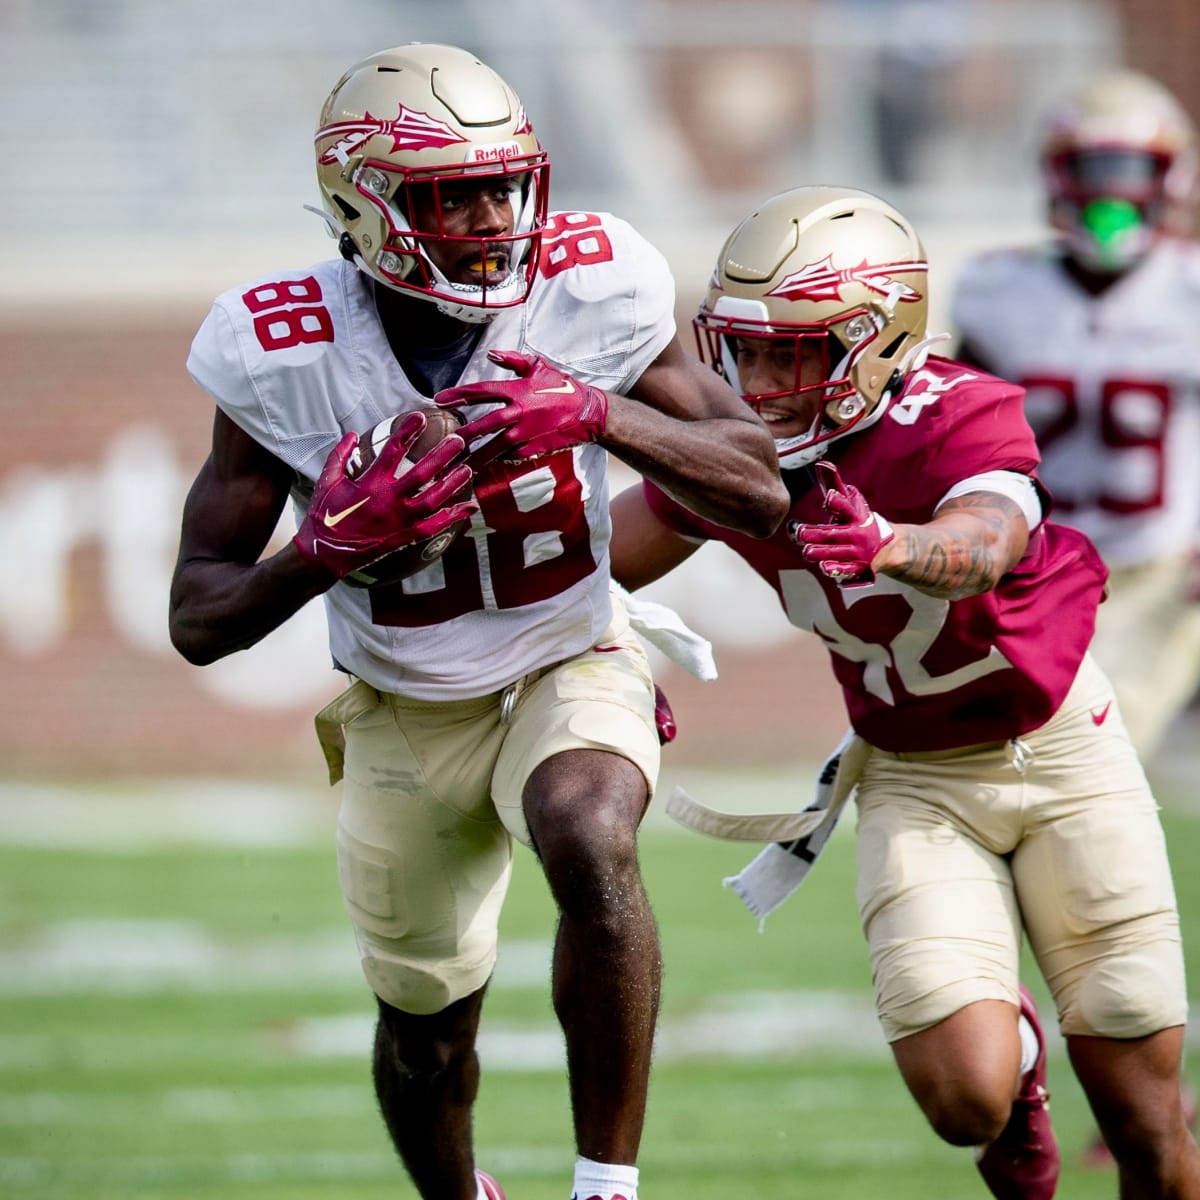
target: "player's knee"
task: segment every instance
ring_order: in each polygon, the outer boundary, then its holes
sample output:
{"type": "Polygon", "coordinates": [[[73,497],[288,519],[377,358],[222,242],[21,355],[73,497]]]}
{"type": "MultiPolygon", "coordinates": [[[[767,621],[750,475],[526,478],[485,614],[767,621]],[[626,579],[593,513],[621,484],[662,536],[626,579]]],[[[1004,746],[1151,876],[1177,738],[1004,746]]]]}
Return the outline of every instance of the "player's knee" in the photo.
{"type": "Polygon", "coordinates": [[[966,1088],[955,1082],[947,1083],[917,1098],[931,1126],[941,1139],[954,1146],[978,1146],[992,1141],[1000,1134],[1007,1122],[1011,1111],[1011,1098],[1001,1093],[992,1094],[984,1091],[966,1088]]]}
{"type": "Polygon", "coordinates": [[[628,870],[636,866],[637,856],[636,838],[637,822],[626,803],[601,791],[575,797],[561,796],[541,800],[530,822],[536,848],[548,873],[562,871],[592,875],[628,870]]]}
{"type": "Polygon", "coordinates": [[[574,821],[537,844],[549,883],[561,907],[586,904],[601,910],[612,904],[620,904],[631,889],[640,887],[636,831],[630,824],[609,810],[601,809],[588,814],[587,819],[574,821]]]}
{"type": "Polygon", "coordinates": [[[430,1080],[461,1067],[462,1062],[474,1059],[476,1035],[482,991],[456,1002],[434,1014],[421,1014],[403,1011],[378,997],[378,1017],[375,1037],[377,1062],[384,1064],[398,1077],[409,1080],[430,1080]]]}
{"type": "Polygon", "coordinates": [[[1171,939],[1139,945],[1118,958],[1103,959],[1092,965],[1065,989],[1062,1019],[1063,1033],[1127,1039],[1143,1037],[1185,1022],[1187,1017],[1186,998],[1181,957],[1177,941],[1171,939]]]}

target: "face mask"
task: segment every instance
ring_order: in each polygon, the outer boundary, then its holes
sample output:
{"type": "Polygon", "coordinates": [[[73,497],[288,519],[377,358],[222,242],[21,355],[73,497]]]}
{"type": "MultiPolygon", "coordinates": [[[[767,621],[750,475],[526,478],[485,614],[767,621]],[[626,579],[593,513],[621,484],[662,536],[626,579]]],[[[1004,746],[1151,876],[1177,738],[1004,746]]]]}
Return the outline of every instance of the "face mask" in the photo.
{"type": "Polygon", "coordinates": [[[1100,270],[1112,271],[1125,269],[1144,253],[1149,239],[1149,230],[1137,206],[1127,200],[1109,197],[1091,200],[1084,204],[1079,214],[1079,226],[1087,246],[1079,246],[1088,265],[1100,270]]]}

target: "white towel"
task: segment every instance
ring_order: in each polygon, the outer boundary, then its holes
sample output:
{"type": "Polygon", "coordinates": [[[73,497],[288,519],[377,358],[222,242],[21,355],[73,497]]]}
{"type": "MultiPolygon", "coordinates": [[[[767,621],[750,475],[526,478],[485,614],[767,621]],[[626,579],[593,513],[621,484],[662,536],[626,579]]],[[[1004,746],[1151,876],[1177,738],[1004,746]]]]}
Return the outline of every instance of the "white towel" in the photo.
{"type": "Polygon", "coordinates": [[[867,753],[867,745],[848,730],[818,773],[813,801],[799,814],[732,814],[710,809],[677,787],[668,801],[667,812],[681,824],[696,831],[729,841],[766,840],[772,842],[736,875],[724,879],[760,923],[800,886],[821,854],[859,778],[867,753]]]}
{"type": "Polygon", "coordinates": [[[714,681],[718,675],[711,643],[691,629],[674,610],[665,605],[631,594],[614,580],[610,589],[624,602],[630,626],[636,634],[672,661],[702,681],[714,681]]]}

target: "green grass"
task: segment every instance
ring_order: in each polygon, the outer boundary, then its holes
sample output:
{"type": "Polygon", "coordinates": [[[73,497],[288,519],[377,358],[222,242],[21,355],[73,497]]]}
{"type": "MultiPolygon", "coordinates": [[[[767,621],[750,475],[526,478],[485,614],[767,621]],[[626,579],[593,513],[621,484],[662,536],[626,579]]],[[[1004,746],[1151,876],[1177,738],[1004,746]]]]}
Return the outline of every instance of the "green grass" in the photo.
{"type": "MultiPolygon", "coordinates": [[[[394,1159],[374,1107],[366,1059],[371,1003],[358,974],[334,878],[331,846],[323,841],[284,849],[243,849],[168,843],[117,853],[0,845],[0,1194],[24,1200],[232,1200],[380,1200],[415,1196],[394,1159]]],[[[967,1152],[946,1147],[928,1130],[895,1071],[870,1014],[869,975],[853,902],[851,824],[840,830],[810,882],[759,930],[720,879],[743,865],[755,848],[720,844],[658,822],[644,833],[643,864],[663,935],[666,965],[662,1034],[641,1161],[645,1200],[724,1200],[728,1197],[925,1200],[930,1193],[984,1197],[967,1152]],[[813,1015],[816,1034],[770,1042],[771,1021],[813,1015]]],[[[500,1176],[511,1200],[567,1200],[572,1154],[565,1082],[557,1069],[518,1069],[488,1057],[476,1120],[480,1162],[500,1176]]],[[[516,965],[490,994],[484,1032],[554,1034],[546,982],[534,968],[549,939],[553,915],[543,883],[529,855],[521,856],[505,918],[501,966],[516,965]]],[[[1093,1126],[1058,1046],[1050,1064],[1055,1120],[1064,1152],[1061,1200],[1115,1193],[1115,1177],[1079,1169],[1076,1159],[1093,1126]]],[[[1200,856],[1200,822],[1163,795],[1175,863],[1200,856]]],[[[1200,962],[1200,877],[1179,869],[1177,882],[1192,962],[1200,962]]]]}

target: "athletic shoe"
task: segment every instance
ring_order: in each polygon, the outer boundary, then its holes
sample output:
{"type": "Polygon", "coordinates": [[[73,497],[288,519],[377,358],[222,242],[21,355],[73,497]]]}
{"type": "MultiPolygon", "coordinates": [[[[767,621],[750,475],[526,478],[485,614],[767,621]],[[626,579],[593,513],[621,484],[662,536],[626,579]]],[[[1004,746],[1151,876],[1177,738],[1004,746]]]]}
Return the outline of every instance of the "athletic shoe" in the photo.
{"type": "MultiPolygon", "coordinates": [[[[1097,1132],[1081,1153],[1081,1166],[1090,1169],[1106,1169],[1115,1167],[1115,1160],[1101,1134],[1097,1132]]],[[[1181,1100],[1185,1122],[1189,1129],[1195,1130],[1198,1112],[1197,1097],[1195,1091],[1186,1083],[1181,1083],[1181,1100]]]]}
{"type": "Polygon", "coordinates": [[[1059,1174],[1060,1157],[1049,1114],[1049,1094],[1046,1088],[1046,1053],[1045,1040],[1032,997],[1022,984],[1020,991],[1020,1011],[1030,1023],[1037,1037],[1038,1053],[1034,1066],[1023,1078],[1020,1091],[1014,1100],[1009,1121],[996,1139],[983,1148],[977,1159],[978,1169],[993,1196],[1000,1200],[1053,1200],[1059,1174]]]}
{"type": "Polygon", "coordinates": [[[496,1180],[482,1170],[476,1169],[475,1173],[480,1185],[483,1195],[489,1200],[506,1200],[505,1194],[496,1180]]]}

